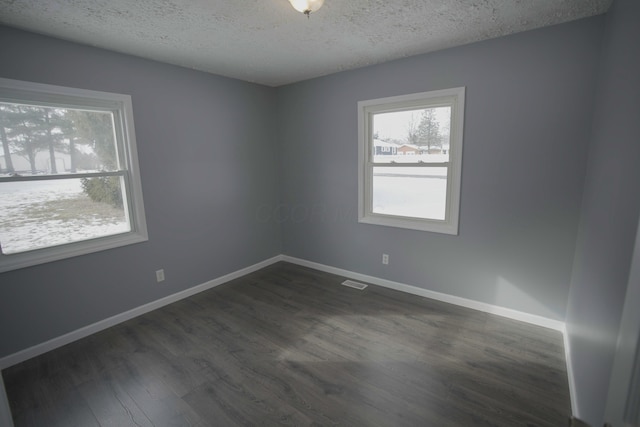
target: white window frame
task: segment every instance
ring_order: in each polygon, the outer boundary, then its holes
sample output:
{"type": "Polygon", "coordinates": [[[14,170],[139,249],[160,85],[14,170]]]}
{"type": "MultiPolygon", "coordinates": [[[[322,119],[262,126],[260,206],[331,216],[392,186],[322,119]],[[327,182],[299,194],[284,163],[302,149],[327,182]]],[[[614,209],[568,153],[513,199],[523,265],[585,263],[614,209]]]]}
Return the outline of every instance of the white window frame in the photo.
{"type": "Polygon", "coordinates": [[[447,89],[368,100],[358,102],[358,208],[359,212],[358,221],[364,223],[455,235],[459,232],[459,219],[461,184],[465,94],[465,87],[447,89]],[[444,163],[415,163],[398,165],[405,167],[447,167],[447,182],[445,220],[438,220],[374,213],[372,208],[373,190],[373,167],[393,167],[394,164],[374,162],[373,135],[373,119],[374,114],[427,108],[451,105],[451,120],[449,161],[444,163]]]}
{"type": "MultiPolygon", "coordinates": [[[[24,103],[31,102],[39,105],[83,109],[89,109],[113,112],[120,163],[120,169],[116,174],[124,179],[125,190],[123,195],[125,210],[132,228],[129,232],[12,254],[0,254],[0,272],[8,271],[128,245],[147,241],[148,237],[138,161],[131,96],[127,95],[29,82],[0,78],[0,101],[7,102],[24,103]]],[[[22,176],[0,177],[0,183],[46,179],[64,179],[89,177],[93,174],[69,173],[41,177],[22,176]]]]}

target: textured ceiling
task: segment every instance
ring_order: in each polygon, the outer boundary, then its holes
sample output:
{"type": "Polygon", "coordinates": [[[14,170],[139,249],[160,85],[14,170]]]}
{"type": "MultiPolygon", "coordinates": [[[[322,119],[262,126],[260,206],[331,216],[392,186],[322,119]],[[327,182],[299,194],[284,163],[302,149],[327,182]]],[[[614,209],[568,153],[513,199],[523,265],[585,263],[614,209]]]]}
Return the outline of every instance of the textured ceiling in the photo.
{"type": "Polygon", "coordinates": [[[326,0],[322,9],[307,18],[292,8],[287,0],[0,0],[0,23],[64,39],[270,86],[276,86],[399,58],[437,50],[604,13],[612,0],[326,0]]]}

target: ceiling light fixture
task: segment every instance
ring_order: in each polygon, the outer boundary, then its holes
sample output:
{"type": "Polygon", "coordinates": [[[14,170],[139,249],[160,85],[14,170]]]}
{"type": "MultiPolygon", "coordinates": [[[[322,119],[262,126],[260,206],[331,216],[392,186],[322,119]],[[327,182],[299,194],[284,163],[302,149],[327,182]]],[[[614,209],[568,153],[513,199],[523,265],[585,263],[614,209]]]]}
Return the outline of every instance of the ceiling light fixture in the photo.
{"type": "Polygon", "coordinates": [[[292,6],[298,11],[305,14],[308,18],[311,12],[315,12],[321,8],[325,0],[289,0],[292,6]]]}

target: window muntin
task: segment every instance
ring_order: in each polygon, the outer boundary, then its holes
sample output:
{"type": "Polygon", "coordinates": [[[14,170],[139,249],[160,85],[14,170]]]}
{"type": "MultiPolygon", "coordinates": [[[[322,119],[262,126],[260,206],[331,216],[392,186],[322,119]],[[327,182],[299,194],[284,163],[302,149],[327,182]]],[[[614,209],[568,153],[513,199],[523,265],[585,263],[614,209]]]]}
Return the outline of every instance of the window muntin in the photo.
{"type": "Polygon", "coordinates": [[[464,88],[451,89],[359,102],[359,222],[453,234],[457,234],[460,189],[464,96],[464,88]]]}
{"type": "Polygon", "coordinates": [[[0,79],[0,198],[0,272],[147,240],[147,235],[136,149],[130,96],[83,90],[4,79],[0,79]]]}

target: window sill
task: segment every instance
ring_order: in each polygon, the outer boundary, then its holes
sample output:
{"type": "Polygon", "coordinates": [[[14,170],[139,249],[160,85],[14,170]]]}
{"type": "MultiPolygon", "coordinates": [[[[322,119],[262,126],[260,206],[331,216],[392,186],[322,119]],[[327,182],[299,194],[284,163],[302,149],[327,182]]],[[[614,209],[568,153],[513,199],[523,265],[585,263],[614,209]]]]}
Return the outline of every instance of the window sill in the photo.
{"type": "Polygon", "coordinates": [[[430,232],[452,235],[458,235],[458,223],[453,224],[443,221],[437,221],[423,220],[411,218],[402,218],[397,216],[370,215],[366,216],[362,216],[357,220],[360,223],[407,229],[430,232]]]}
{"type": "Polygon", "coordinates": [[[146,232],[138,231],[140,232],[133,232],[73,243],[25,252],[7,255],[0,253],[0,273],[14,270],[73,257],[97,252],[148,241],[148,236],[146,232]]]}

